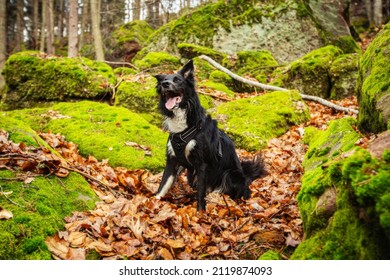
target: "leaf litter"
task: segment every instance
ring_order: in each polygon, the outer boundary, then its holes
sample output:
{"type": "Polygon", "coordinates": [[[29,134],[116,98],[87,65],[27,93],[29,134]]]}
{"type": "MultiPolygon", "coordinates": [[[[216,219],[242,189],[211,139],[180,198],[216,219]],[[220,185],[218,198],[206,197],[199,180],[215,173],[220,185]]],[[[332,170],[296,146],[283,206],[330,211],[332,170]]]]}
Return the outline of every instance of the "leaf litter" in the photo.
{"type": "MultiPolygon", "coordinates": [[[[73,215],[65,218],[65,229],[46,239],[47,245],[54,259],[87,259],[89,253],[96,253],[103,259],[256,259],[267,250],[272,249],[280,253],[283,258],[288,258],[295,247],[302,241],[303,235],[302,221],[300,217],[296,197],[301,185],[301,177],[303,173],[302,161],[307,148],[301,141],[305,126],[315,126],[321,129],[326,129],[328,120],[345,117],[346,113],[341,113],[313,102],[307,102],[310,108],[311,118],[306,124],[291,127],[283,136],[271,140],[262,152],[268,173],[265,177],[255,180],[251,185],[252,194],[251,199],[234,201],[227,196],[216,193],[207,194],[207,208],[205,212],[196,212],[196,192],[189,187],[184,173],[179,175],[176,183],[163,199],[159,200],[154,197],[163,174],[152,174],[145,170],[130,170],[120,167],[112,168],[106,160],[99,161],[92,156],[82,157],[74,143],[67,142],[62,134],[42,133],[40,135],[53,149],[27,147],[22,143],[16,144],[9,140],[7,132],[0,130],[0,168],[23,171],[19,179],[30,181],[39,174],[53,174],[64,177],[71,171],[78,172],[85,176],[101,200],[93,210],[73,213],[73,215]]],[[[356,98],[348,98],[340,101],[336,101],[339,105],[356,108],[356,98]]],[[[255,156],[243,150],[236,150],[242,159],[255,156]]],[[[3,214],[5,210],[0,208],[3,214]]]]}

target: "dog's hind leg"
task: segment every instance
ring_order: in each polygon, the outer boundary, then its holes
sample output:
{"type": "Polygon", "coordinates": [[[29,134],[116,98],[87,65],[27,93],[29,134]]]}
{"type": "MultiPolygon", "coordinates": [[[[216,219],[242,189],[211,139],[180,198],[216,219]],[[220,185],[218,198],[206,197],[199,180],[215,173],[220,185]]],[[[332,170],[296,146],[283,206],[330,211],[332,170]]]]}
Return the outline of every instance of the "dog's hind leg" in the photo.
{"type": "Polygon", "coordinates": [[[159,199],[165,195],[169,190],[172,186],[175,181],[178,172],[179,166],[178,162],[177,162],[176,158],[168,158],[167,162],[163,175],[161,182],[156,195],[156,198],[159,199]]]}
{"type": "Polygon", "coordinates": [[[197,209],[198,211],[207,209],[206,208],[206,203],[205,199],[206,193],[206,174],[207,164],[203,163],[197,169],[196,167],[197,179],[198,179],[197,186],[198,194],[197,205],[197,209]]]}

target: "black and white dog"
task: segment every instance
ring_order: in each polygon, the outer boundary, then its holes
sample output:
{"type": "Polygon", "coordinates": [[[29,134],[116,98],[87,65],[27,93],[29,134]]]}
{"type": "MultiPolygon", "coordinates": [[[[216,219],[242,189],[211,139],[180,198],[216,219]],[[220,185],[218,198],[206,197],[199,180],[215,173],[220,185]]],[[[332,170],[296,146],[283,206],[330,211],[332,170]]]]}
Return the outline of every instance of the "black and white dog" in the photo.
{"type": "Polygon", "coordinates": [[[260,157],[250,161],[240,161],[236,153],[233,141],[222,131],[217,126],[217,122],[207,115],[201,105],[195,89],[194,68],[192,60],[175,74],[163,75],[156,75],[157,82],[157,90],[160,100],[159,107],[165,118],[165,124],[170,133],[166,148],[166,165],[156,197],[160,199],[165,195],[174,183],[179,170],[183,167],[187,169],[188,184],[198,190],[197,205],[198,210],[205,210],[206,203],[205,201],[206,191],[218,191],[229,195],[232,199],[241,198],[248,199],[251,193],[249,186],[253,180],[264,174],[263,162],[260,157]]]}

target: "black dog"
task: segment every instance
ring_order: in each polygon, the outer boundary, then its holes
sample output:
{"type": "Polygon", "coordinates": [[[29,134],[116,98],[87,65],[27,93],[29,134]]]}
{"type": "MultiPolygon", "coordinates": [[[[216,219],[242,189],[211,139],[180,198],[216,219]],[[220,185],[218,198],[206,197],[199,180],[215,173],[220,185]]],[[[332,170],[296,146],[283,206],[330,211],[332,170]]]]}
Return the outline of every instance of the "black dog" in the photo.
{"type": "Polygon", "coordinates": [[[160,99],[159,109],[166,118],[165,123],[170,133],[166,149],[167,162],[156,198],[162,198],[172,186],[179,171],[183,167],[187,169],[187,175],[189,184],[198,191],[197,210],[205,210],[205,199],[206,191],[218,191],[229,195],[232,199],[241,198],[248,199],[251,193],[249,186],[252,181],[264,174],[263,164],[260,157],[252,161],[240,161],[235,151],[234,144],[230,138],[217,127],[217,122],[207,115],[201,105],[195,89],[194,70],[192,59],[176,74],[164,75],[156,75],[157,82],[157,89],[160,99]]]}

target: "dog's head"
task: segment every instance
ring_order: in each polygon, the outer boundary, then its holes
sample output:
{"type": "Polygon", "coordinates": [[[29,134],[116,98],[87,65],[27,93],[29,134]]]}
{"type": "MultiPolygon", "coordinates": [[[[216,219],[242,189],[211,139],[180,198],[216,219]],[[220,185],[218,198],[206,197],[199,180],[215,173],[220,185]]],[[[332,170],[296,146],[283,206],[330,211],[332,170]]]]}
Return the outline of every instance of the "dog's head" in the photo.
{"type": "Polygon", "coordinates": [[[186,106],[188,100],[195,94],[194,87],[194,69],[193,62],[191,59],[183,68],[176,73],[167,75],[161,74],[153,76],[157,79],[157,91],[160,97],[160,106],[163,112],[168,112],[178,107],[183,108],[186,106]]]}

